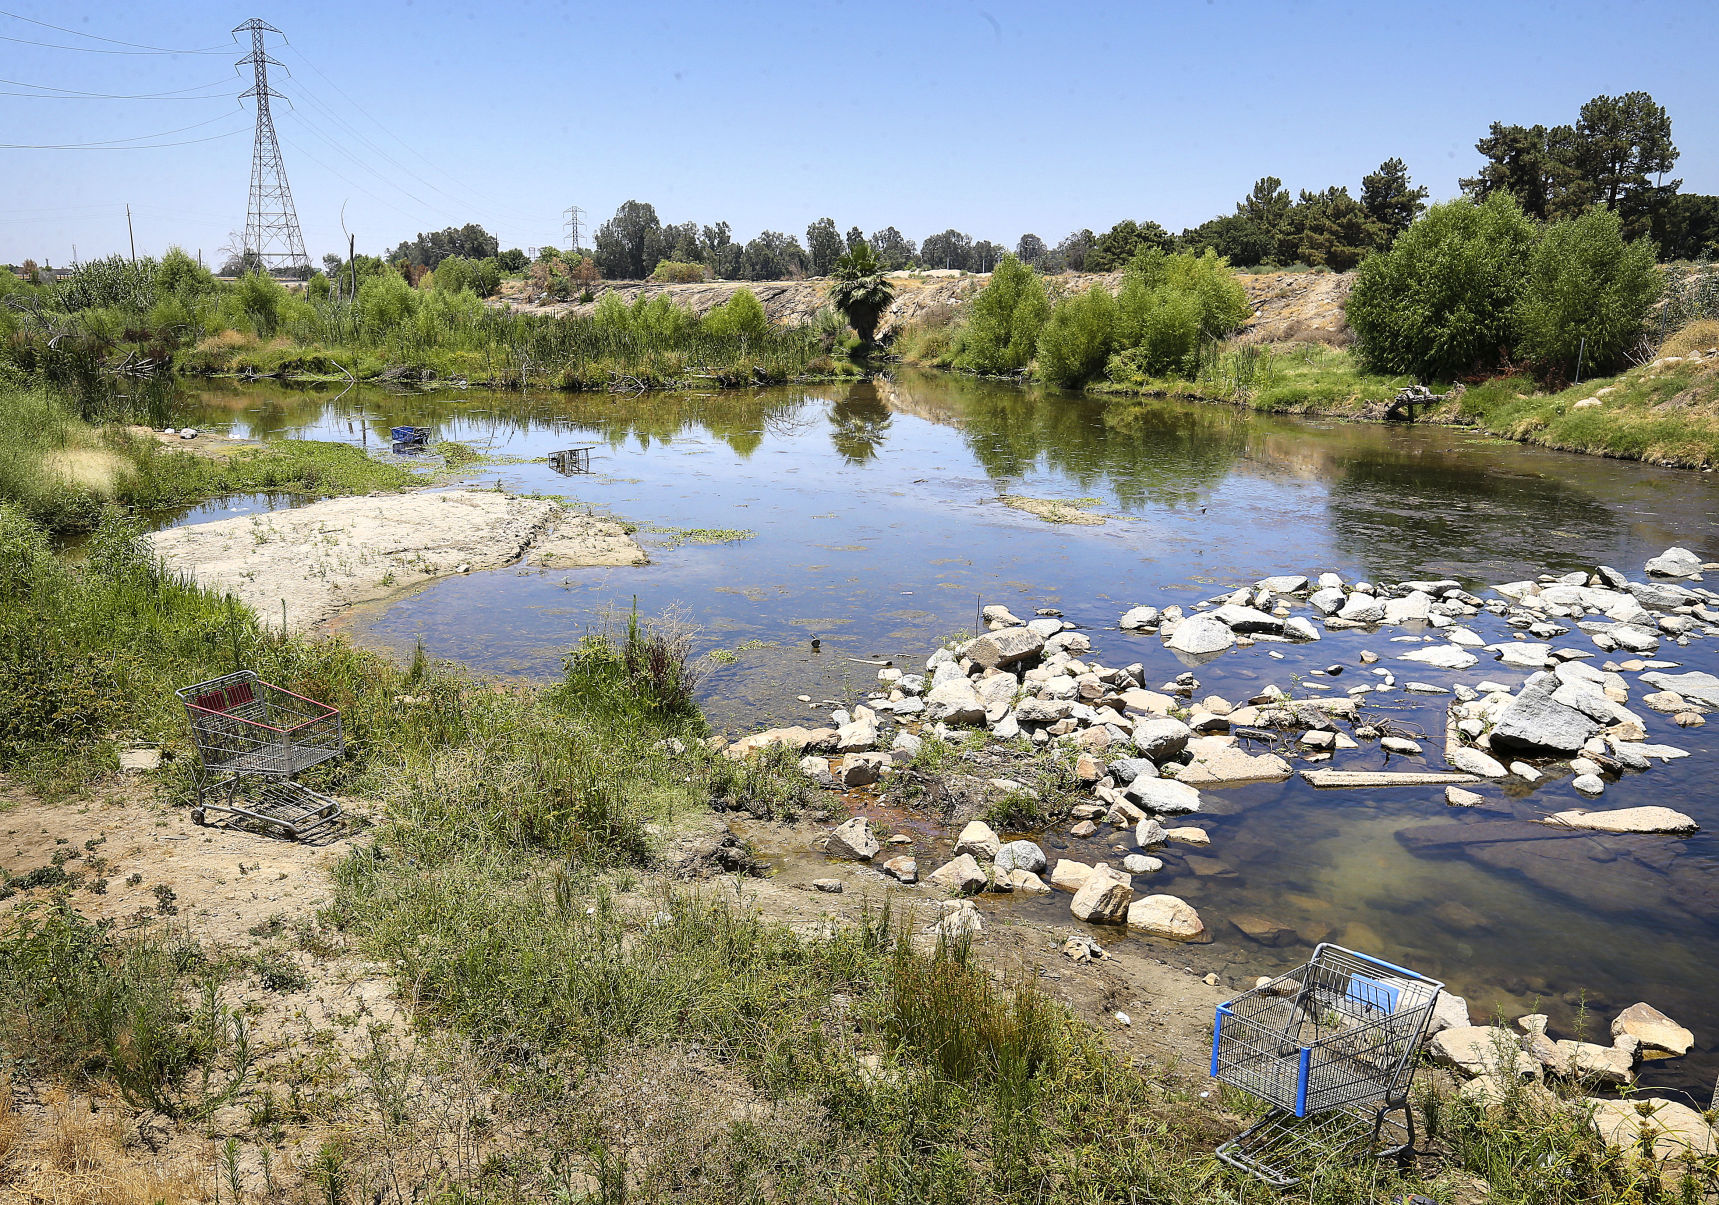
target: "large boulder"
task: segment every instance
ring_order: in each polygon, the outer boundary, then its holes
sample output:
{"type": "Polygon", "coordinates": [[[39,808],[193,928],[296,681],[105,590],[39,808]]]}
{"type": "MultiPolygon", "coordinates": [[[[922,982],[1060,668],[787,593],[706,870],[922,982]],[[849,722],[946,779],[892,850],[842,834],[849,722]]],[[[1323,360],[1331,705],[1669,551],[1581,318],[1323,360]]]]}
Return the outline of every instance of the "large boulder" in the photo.
{"type": "Polygon", "coordinates": [[[1071,912],[1079,919],[1095,923],[1121,923],[1126,917],[1134,894],[1130,886],[1110,874],[1093,873],[1089,875],[1071,901],[1071,912]]]}
{"type": "Polygon", "coordinates": [[[1396,624],[1427,621],[1431,614],[1431,598],[1426,593],[1416,590],[1403,597],[1387,600],[1385,604],[1385,621],[1396,624]]]}
{"type": "Polygon", "coordinates": [[[1339,587],[1325,587],[1312,594],[1309,599],[1310,605],[1322,615],[1328,616],[1336,614],[1348,602],[1348,595],[1339,587]]]}
{"type": "Polygon", "coordinates": [[[1227,737],[1197,737],[1190,740],[1186,752],[1191,760],[1177,775],[1182,785],[1219,786],[1237,783],[1280,780],[1294,773],[1288,762],[1274,753],[1249,754],[1227,737]]]}
{"type": "Polygon", "coordinates": [[[967,644],[964,654],[974,665],[982,669],[1003,668],[1037,658],[1044,649],[1044,637],[1025,626],[1000,629],[980,637],[967,644]]]}
{"type": "Polygon", "coordinates": [[[1645,567],[1648,573],[1655,576],[1678,578],[1698,577],[1701,573],[1703,561],[1693,551],[1682,547],[1673,546],[1660,555],[1647,561],[1645,567]]]}
{"type": "Polygon", "coordinates": [[[1493,747],[1527,752],[1569,754],[1580,751],[1602,725],[1584,713],[1557,701],[1553,697],[1560,684],[1555,675],[1547,672],[1533,674],[1525,683],[1521,690],[1501,711],[1491,735],[1493,747]]]}
{"type": "Polygon", "coordinates": [[[1074,705],[1073,701],[1068,699],[1043,699],[1034,697],[1022,700],[1015,710],[1014,717],[1019,724],[1050,724],[1069,718],[1073,711],[1074,705]]]}
{"type": "Polygon", "coordinates": [[[1642,681],[1666,691],[1674,692],[1687,700],[1694,700],[1710,707],[1719,708],[1719,676],[1701,672],[1691,672],[1680,674],[1671,674],[1655,671],[1642,674],[1642,681]]]}
{"type": "Polygon", "coordinates": [[[982,724],[986,717],[986,704],[965,677],[955,677],[935,686],[925,698],[927,717],[934,721],[957,724],[982,724]]]}
{"type": "Polygon", "coordinates": [[[1591,1120],[1596,1133],[1613,1149],[1628,1157],[1634,1157],[1642,1148],[1644,1139],[1650,1144],[1655,1159],[1662,1161],[1691,1161],[1713,1157],[1719,1150],[1715,1132],[1699,1112],[1684,1104],[1660,1098],[1629,1097],[1624,1099],[1590,1098],[1583,1102],[1592,1109],[1591,1120]]]}
{"type": "Polygon", "coordinates": [[[1042,848],[1032,841],[1023,839],[1006,843],[999,848],[995,856],[996,874],[1003,875],[1019,869],[1036,875],[1047,867],[1047,858],[1042,848]]]}
{"type": "Polygon", "coordinates": [[[1478,658],[1473,654],[1453,644],[1439,644],[1420,649],[1399,656],[1398,660],[1411,661],[1446,670],[1459,670],[1466,669],[1476,664],[1478,658]]]}
{"type": "Polygon", "coordinates": [[[989,859],[995,859],[1000,851],[1000,839],[996,833],[989,825],[982,821],[975,820],[965,826],[959,835],[955,848],[956,854],[968,854],[989,859]]]}
{"type": "Polygon", "coordinates": [[[1384,620],[1386,613],[1385,605],[1373,596],[1357,592],[1350,595],[1336,614],[1337,618],[1361,624],[1374,624],[1384,620]]]}
{"type": "Polygon", "coordinates": [[[839,737],[836,729],[825,727],[809,729],[800,725],[762,731],[742,738],[729,747],[726,755],[738,761],[766,746],[779,745],[798,753],[810,751],[833,751],[839,737]]]}
{"type": "Polygon", "coordinates": [[[1007,715],[1019,690],[1019,683],[1013,674],[1000,672],[977,680],[974,685],[975,692],[985,705],[987,723],[994,724],[1007,715]]]}
{"type": "Polygon", "coordinates": [[[1126,795],[1146,811],[1164,814],[1180,814],[1198,811],[1200,807],[1200,791],[1186,784],[1172,779],[1136,777],[1124,790],[1126,795]]]}
{"type": "Polygon", "coordinates": [[[1157,627],[1160,620],[1159,609],[1148,606],[1137,606],[1124,613],[1119,624],[1125,630],[1145,630],[1157,627]]]}
{"type": "Polygon", "coordinates": [[[1148,895],[1134,903],[1127,909],[1127,927],[1152,935],[1185,942],[1203,942],[1211,940],[1206,927],[1195,909],[1177,896],[1164,894],[1148,895]]]}
{"type": "Polygon", "coordinates": [[[1212,617],[1235,632],[1277,634],[1282,632],[1284,624],[1282,619],[1251,607],[1226,603],[1211,613],[1212,617]]]}
{"type": "Polygon", "coordinates": [[[1611,833],[1685,833],[1697,831],[1699,827],[1692,817],[1664,806],[1647,805],[1601,811],[1569,810],[1552,814],[1544,823],[1611,833]]]}
{"type": "Polygon", "coordinates": [[[1174,651],[1194,656],[1202,656],[1222,652],[1234,646],[1236,639],[1231,629],[1221,622],[1209,616],[1195,615],[1184,619],[1177,624],[1166,645],[1174,651]]]}
{"type": "Polygon", "coordinates": [[[1693,1045],[1694,1039],[1692,1032],[1645,1002],[1639,1002],[1622,1011],[1611,1023],[1610,1031],[1614,1039],[1627,1036],[1635,1038],[1643,1048],[1680,1056],[1687,1054],[1693,1045]]]}
{"type": "Polygon", "coordinates": [[[983,890],[987,883],[987,876],[970,854],[961,854],[931,873],[928,878],[930,882],[958,894],[969,894],[983,890]]]}
{"type": "Polygon", "coordinates": [[[1632,1083],[1634,1079],[1633,1056],[1625,1050],[1593,1043],[1569,1040],[1559,1040],[1555,1043],[1556,1053],[1556,1069],[1567,1078],[1617,1085],[1632,1083]]]}
{"type": "Polygon", "coordinates": [[[839,762],[835,772],[836,779],[841,786],[848,788],[868,785],[878,781],[884,771],[892,765],[892,758],[888,753],[880,752],[846,753],[839,762]]]}
{"type": "Polygon", "coordinates": [[[1434,1060],[1470,1076],[1486,1074],[1503,1075],[1515,1074],[1521,1078],[1538,1078],[1540,1067],[1538,1062],[1522,1050],[1515,1034],[1501,1026],[1469,1026],[1447,1028],[1434,1036],[1428,1046],[1434,1060]]]}
{"type": "Polygon", "coordinates": [[[1171,718],[1142,718],[1133,727],[1131,738],[1136,747],[1151,761],[1160,764],[1173,758],[1182,753],[1192,735],[1191,729],[1181,721],[1171,718]]]}
{"type": "Polygon", "coordinates": [[[855,817],[834,829],[825,848],[830,856],[870,862],[882,848],[871,832],[868,821],[863,817],[855,817]]]}
{"type": "Polygon", "coordinates": [[[1054,888],[1076,893],[1095,872],[1095,867],[1070,859],[1060,859],[1051,871],[1050,884],[1054,888]]]}
{"type": "Polygon", "coordinates": [[[838,730],[837,752],[844,753],[863,752],[871,749],[877,744],[878,732],[875,714],[871,709],[863,706],[856,708],[852,719],[838,730]]]}

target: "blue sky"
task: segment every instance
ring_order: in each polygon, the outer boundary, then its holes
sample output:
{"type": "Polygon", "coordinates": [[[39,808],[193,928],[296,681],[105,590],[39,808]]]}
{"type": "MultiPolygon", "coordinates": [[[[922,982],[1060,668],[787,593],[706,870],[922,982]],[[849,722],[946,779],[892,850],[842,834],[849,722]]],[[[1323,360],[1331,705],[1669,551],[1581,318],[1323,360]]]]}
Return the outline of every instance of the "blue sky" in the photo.
{"type": "Polygon", "coordinates": [[[1069,230],[1151,217],[1175,231],[1230,209],[1260,175],[1279,175],[1291,189],[1349,185],[1393,154],[1440,199],[1479,163],[1472,146],[1491,121],[1566,123],[1592,95],[1645,89],[1670,110],[1686,191],[1719,192],[1719,91],[1710,60],[1713,3],[1405,4],[1185,0],[1175,3],[668,3],[298,3],[249,8],[190,0],[171,6],[1,0],[11,13],[101,37],[203,54],[93,53],[25,44],[44,42],[118,51],[126,48],[0,16],[0,58],[0,79],[128,97],[190,88],[189,99],[58,99],[0,94],[0,144],[84,143],[156,135],[144,150],[0,150],[0,261],[66,262],[127,249],[124,203],[132,204],[139,254],[178,244],[211,257],[244,222],[251,152],[250,111],[239,107],[232,26],[257,15],[284,31],[276,120],[311,258],[343,247],[341,208],[362,249],[377,252],[419,231],[477,220],[511,246],[562,242],[561,210],[577,202],[594,224],[630,197],[652,202],[664,221],[727,219],[742,240],[770,227],[798,235],[818,216],[871,231],[893,224],[915,240],[950,226],[1010,245],[1027,230],[1054,242],[1069,230]]]}

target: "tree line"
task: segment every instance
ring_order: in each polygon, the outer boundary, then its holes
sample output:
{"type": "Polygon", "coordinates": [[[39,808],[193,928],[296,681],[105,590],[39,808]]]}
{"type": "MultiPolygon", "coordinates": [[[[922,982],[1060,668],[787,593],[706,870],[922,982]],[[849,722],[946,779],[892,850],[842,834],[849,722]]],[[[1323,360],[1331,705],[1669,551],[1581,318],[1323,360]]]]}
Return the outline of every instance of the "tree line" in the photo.
{"type": "MultiPolygon", "coordinates": [[[[595,230],[594,247],[585,255],[554,252],[572,265],[566,275],[617,280],[716,278],[755,281],[830,275],[838,258],[864,245],[887,273],[914,268],[990,272],[1009,250],[1023,264],[1045,273],[1121,271],[1143,250],[1201,253],[1209,249],[1238,267],[1324,267],[1338,272],[1354,268],[1369,254],[1387,250],[1425,209],[1428,189],[1414,185],[1403,159],[1391,157],[1360,179],[1357,196],[1344,183],[1292,194],[1277,176],[1263,176],[1229,212],[1174,234],[1154,220],[1124,219],[1102,233],[1078,229],[1052,245],[1035,233],[1022,234],[1011,248],[951,227],[917,242],[891,225],[868,234],[856,225],[843,232],[831,217],[809,223],[803,241],[795,234],[768,229],[741,243],[727,221],[665,223],[651,203],[629,199],[595,230]]],[[[1475,145],[1484,162],[1475,175],[1459,180],[1465,196],[1476,201],[1507,193],[1528,216],[1548,222],[1571,217],[1597,206],[1617,214],[1625,239],[1652,238],[1663,261],[1719,256],[1719,196],[1682,193],[1680,179],[1665,179],[1679,158],[1668,113],[1645,91],[1588,100],[1571,124],[1553,126],[1494,123],[1475,145]]],[[[470,223],[405,240],[383,257],[412,279],[452,258],[514,274],[529,266],[523,249],[500,250],[497,238],[470,223]]],[[[340,255],[323,257],[331,278],[345,261],[340,255]]],[[[488,271],[460,270],[487,285],[488,271]]]]}

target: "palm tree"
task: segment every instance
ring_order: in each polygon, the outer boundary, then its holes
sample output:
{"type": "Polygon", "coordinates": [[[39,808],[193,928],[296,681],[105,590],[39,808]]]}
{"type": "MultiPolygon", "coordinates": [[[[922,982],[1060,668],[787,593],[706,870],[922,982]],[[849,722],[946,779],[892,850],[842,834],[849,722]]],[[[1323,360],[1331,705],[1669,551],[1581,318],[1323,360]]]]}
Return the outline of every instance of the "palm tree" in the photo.
{"type": "Polygon", "coordinates": [[[869,244],[862,242],[836,260],[831,274],[833,282],[827,299],[854,328],[864,347],[874,345],[877,322],[894,297],[894,287],[884,275],[882,265],[876,258],[869,244]]]}

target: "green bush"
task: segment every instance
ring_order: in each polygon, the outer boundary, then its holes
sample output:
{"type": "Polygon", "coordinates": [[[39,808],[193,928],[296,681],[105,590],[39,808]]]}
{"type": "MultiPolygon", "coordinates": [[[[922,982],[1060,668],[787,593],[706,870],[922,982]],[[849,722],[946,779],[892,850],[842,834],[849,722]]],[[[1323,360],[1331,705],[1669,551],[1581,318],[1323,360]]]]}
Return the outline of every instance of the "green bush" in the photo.
{"type": "Polygon", "coordinates": [[[1077,387],[1096,377],[1101,371],[1112,348],[1116,302],[1102,286],[1094,285],[1091,289],[1064,300],[1053,309],[1040,334],[1038,350],[1039,373],[1047,382],[1067,387],[1077,387]]]}
{"type": "Polygon", "coordinates": [[[662,283],[696,283],[706,280],[707,270],[703,264],[663,260],[656,265],[649,279],[662,283]]]}
{"type": "Polygon", "coordinates": [[[704,330],[713,335],[728,337],[744,336],[754,338],[764,335],[768,330],[769,322],[761,304],[751,289],[741,287],[722,305],[714,308],[704,316],[704,330]]]}
{"type": "Polygon", "coordinates": [[[1508,194],[1496,193],[1481,204],[1462,199],[1434,206],[1387,250],[1362,262],[1346,309],[1366,364],[1375,372],[1414,374],[1426,381],[1493,366],[1514,341],[1517,308],[1525,288],[1537,235],[1535,224],[1508,194]]]}
{"type": "Polygon", "coordinates": [[[1012,255],[1004,255],[993,272],[988,285],[974,298],[957,366],[989,374],[1023,371],[1036,353],[1040,333],[1050,314],[1050,305],[1040,276],[1012,255]]]}
{"type": "Polygon", "coordinates": [[[433,278],[435,290],[450,293],[469,291],[480,297],[492,296],[499,288],[502,274],[495,259],[477,259],[455,256],[444,260],[434,269],[433,278]]]}
{"type": "Polygon", "coordinates": [[[234,297],[237,305],[256,334],[264,338],[271,337],[280,325],[289,297],[286,289],[269,275],[259,271],[242,276],[234,286],[234,297]]]}
{"type": "Polygon", "coordinates": [[[1662,291],[1662,277],[1656,265],[1654,246],[1646,237],[1625,243],[1619,216],[1611,210],[1595,208],[1571,219],[1554,223],[1545,230],[1530,259],[1528,282],[1516,309],[1517,352],[1535,361],[1543,375],[1564,379],[1576,370],[1579,355],[1584,376],[1622,368],[1628,351],[1642,339],[1647,313],[1662,291]]]}
{"type": "Polygon", "coordinates": [[[1196,370],[1201,340],[1222,338],[1243,323],[1249,312],[1246,294],[1225,261],[1208,248],[1203,254],[1182,253],[1167,255],[1153,247],[1142,251],[1128,267],[1117,301],[1115,344],[1126,351],[1131,369],[1147,376],[1192,375],[1196,370]]]}

